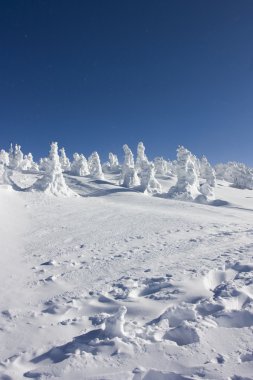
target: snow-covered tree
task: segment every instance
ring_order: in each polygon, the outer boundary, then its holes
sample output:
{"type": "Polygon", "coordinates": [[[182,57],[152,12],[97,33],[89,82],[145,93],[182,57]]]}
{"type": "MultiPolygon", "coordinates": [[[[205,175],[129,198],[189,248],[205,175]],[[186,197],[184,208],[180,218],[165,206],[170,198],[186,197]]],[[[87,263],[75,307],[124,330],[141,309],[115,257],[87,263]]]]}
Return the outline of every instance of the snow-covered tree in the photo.
{"type": "Polygon", "coordinates": [[[28,153],[28,155],[24,155],[23,160],[20,165],[20,169],[25,170],[29,170],[33,172],[38,172],[39,170],[39,168],[36,162],[33,161],[33,157],[31,153],[28,153]]]}
{"type": "Polygon", "coordinates": [[[5,166],[1,161],[0,164],[0,185],[3,184],[4,184],[4,178],[5,166]]]}
{"type": "Polygon", "coordinates": [[[144,193],[149,195],[158,194],[162,193],[162,188],[160,184],[155,177],[155,167],[153,163],[146,161],[142,161],[140,175],[141,182],[140,187],[141,189],[144,193]]]}
{"type": "Polygon", "coordinates": [[[242,164],[239,164],[235,166],[233,176],[233,186],[242,189],[248,189],[252,190],[253,188],[253,170],[242,164]]]}
{"type": "Polygon", "coordinates": [[[171,170],[172,174],[176,176],[177,174],[177,160],[172,160],[174,161],[169,161],[169,167],[171,170]]]}
{"type": "Polygon", "coordinates": [[[156,174],[164,176],[167,172],[167,164],[166,160],[162,157],[155,157],[154,162],[155,170],[156,174]]]}
{"type": "Polygon", "coordinates": [[[140,172],[142,168],[142,164],[148,162],[147,155],[146,157],[145,151],[145,147],[143,143],[144,142],[139,142],[137,148],[137,156],[135,165],[135,169],[136,169],[138,173],[140,172]]]}
{"type": "Polygon", "coordinates": [[[135,168],[125,166],[122,171],[123,177],[121,181],[122,186],[126,187],[127,188],[131,188],[139,186],[140,182],[140,180],[135,169],[135,168]]]}
{"type": "Polygon", "coordinates": [[[117,155],[110,152],[109,155],[109,161],[103,164],[102,166],[103,172],[114,173],[118,173],[120,169],[120,167],[117,155]]]}
{"type": "Polygon", "coordinates": [[[8,152],[7,152],[3,149],[1,149],[0,154],[0,163],[7,166],[9,165],[9,156],[8,152]]]}
{"type": "Polygon", "coordinates": [[[224,179],[224,175],[226,168],[226,164],[222,163],[218,163],[220,164],[215,165],[214,170],[215,170],[216,178],[219,179],[224,179]]]}
{"type": "Polygon", "coordinates": [[[74,153],[73,158],[73,160],[71,166],[71,173],[78,176],[85,176],[89,174],[90,174],[87,160],[83,154],[74,153]]]}
{"type": "Polygon", "coordinates": [[[192,155],[195,167],[196,173],[198,177],[199,178],[200,178],[201,164],[199,159],[194,155],[192,155]]]}
{"type": "Polygon", "coordinates": [[[123,144],[124,158],[124,163],[123,165],[128,167],[132,167],[133,169],[134,165],[134,158],[133,154],[131,150],[126,143],[124,146],[123,144]]]}
{"type": "Polygon", "coordinates": [[[20,165],[21,166],[19,166],[21,170],[29,170],[31,168],[31,164],[29,160],[28,159],[27,155],[25,153],[23,160],[20,165]]]}
{"type": "Polygon", "coordinates": [[[166,176],[164,175],[170,176],[174,174],[173,163],[170,161],[165,160],[163,157],[155,157],[154,162],[155,169],[155,173],[162,176],[166,176]]]}
{"type": "Polygon", "coordinates": [[[239,163],[233,162],[227,162],[229,163],[221,164],[217,164],[215,167],[216,177],[223,180],[234,183],[233,182],[234,180],[235,169],[238,164],[239,163]]]}
{"type": "Polygon", "coordinates": [[[171,188],[168,193],[168,196],[174,198],[184,200],[195,200],[200,194],[200,187],[199,180],[197,172],[196,163],[196,159],[190,151],[181,146],[177,150],[177,181],[176,185],[171,188]]]}
{"type": "Polygon", "coordinates": [[[122,167],[122,170],[120,184],[121,184],[125,187],[130,188],[135,187],[140,185],[140,180],[137,174],[137,172],[134,165],[134,157],[132,152],[130,148],[126,144],[123,146],[124,154],[124,163],[122,167]]]}
{"type": "Polygon", "coordinates": [[[109,155],[109,161],[110,169],[113,173],[113,171],[117,171],[119,168],[119,163],[117,155],[110,152],[109,155]]]}
{"type": "Polygon", "coordinates": [[[215,172],[211,165],[205,156],[201,156],[203,157],[199,160],[200,168],[200,176],[201,178],[206,180],[206,181],[211,187],[215,187],[216,185],[216,177],[215,172]]]}
{"type": "Polygon", "coordinates": [[[31,166],[31,170],[35,172],[38,172],[39,171],[39,167],[37,163],[34,161],[32,153],[28,153],[27,157],[29,161],[31,166]]]}
{"type": "Polygon", "coordinates": [[[245,164],[237,162],[227,162],[229,163],[215,165],[215,169],[217,178],[222,179],[231,183],[235,187],[243,189],[253,189],[253,169],[246,166],[245,164]]]}
{"type": "Polygon", "coordinates": [[[9,165],[11,166],[12,161],[14,156],[14,152],[13,145],[11,142],[9,150],[9,165]]]}
{"type": "Polygon", "coordinates": [[[91,177],[98,179],[104,179],[104,175],[103,174],[101,165],[99,156],[97,152],[93,152],[89,158],[88,161],[88,165],[91,177]]]}
{"type": "Polygon", "coordinates": [[[66,172],[70,170],[71,168],[71,166],[70,161],[66,155],[64,147],[62,147],[59,151],[60,153],[59,158],[60,156],[60,161],[62,168],[63,172],[66,172]]]}
{"type": "Polygon", "coordinates": [[[51,147],[48,163],[44,176],[36,181],[34,185],[31,188],[31,190],[44,192],[48,194],[52,194],[56,196],[68,196],[66,197],[74,196],[78,195],[68,187],[63,176],[62,169],[59,158],[58,150],[58,146],[57,142],[52,142],[51,147]]]}
{"type": "Polygon", "coordinates": [[[42,171],[47,171],[48,169],[49,164],[49,160],[48,157],[43,157],[45,158],[41,158],[39,162],[39,170],[42,171]]]}
{"type": "Polygon", "coordinates": [[[117,155],[110,152],[109,155],[109,160],[110,166],[111,168],[115,168],[119,166],[119,163],[117,155]]]}
{"type": "Polygon", "coordinates": [[[24,155],[23,160],[20,165],[20,169],[22,170],[26,170],[24,171],[31,169],[31,164],[30,160],[29,160],[27,155],[24,155]]]}
{"type": "Polygon", "coordinates": [[[21,165],[23,160],[23,154],[21,150],[21,146],[16,144],[14,149],[14,153],[13,151],[12,144],[10,149],[9,158],[10,160],[9,165],[12,169],[16,169],[20,168],[21,165]]]}

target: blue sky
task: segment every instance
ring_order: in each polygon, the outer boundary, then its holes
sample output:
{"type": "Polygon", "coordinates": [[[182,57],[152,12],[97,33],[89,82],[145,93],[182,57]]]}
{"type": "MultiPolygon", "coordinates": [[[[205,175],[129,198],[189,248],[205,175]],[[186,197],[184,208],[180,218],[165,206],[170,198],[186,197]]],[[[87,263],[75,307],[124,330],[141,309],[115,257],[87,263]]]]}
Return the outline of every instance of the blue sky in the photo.
{"type": "Polygon", "coordinates": [[[241,161],[253,166],[253,0],[208,0],[155,0],[73,0],[5,0],[0,3],[0,146],[6,148],[11,141],[21,144],[25,152],[32,151],[36,157],[47,154],[50,141],[57,140],[70,155],[75,151],[88,155],[96,149],[104,159],[110,150],[121,155],[121,146],[126,143],[135,150],[138,141],[142,140],[150,157],[160,155],[174,159],[177,145],[181,143],[198,155],[206,154],[211,162],[234,160],[241,161]]]}

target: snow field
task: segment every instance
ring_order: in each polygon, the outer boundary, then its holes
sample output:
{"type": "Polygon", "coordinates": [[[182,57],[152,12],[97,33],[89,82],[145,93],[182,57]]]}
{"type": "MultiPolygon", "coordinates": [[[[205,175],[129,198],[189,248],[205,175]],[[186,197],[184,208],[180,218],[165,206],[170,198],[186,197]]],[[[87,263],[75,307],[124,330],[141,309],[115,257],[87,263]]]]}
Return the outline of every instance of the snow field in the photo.
{"type": "MultiPolygon", "coordinates": [[[[55,197],[39,192],[16,191],[4,184],[0,189],[1,209],[1,274],[0,331],[2,344],[0,348],[0,372],[3,379],[33,378],[38,379],[170,379],[251,379],[253,371],[252,339],[253,325],[253,253],[252,202],[250,190],[241,190],[229,187],[227,183],[218,180],[216,193],[220,203],[219,207],[145,196],[139,192],[117,186],[118,174],[105,174],[105,181],[64,175],[65,184],[79,197],[55,197]]],[[[10,178],[20,190],[33,185],[39,175],[13,172],[10,178]]],[[[161,177],[159,181],[165,189],[176,183],[174,179],[169,182],[161,177]]]]}

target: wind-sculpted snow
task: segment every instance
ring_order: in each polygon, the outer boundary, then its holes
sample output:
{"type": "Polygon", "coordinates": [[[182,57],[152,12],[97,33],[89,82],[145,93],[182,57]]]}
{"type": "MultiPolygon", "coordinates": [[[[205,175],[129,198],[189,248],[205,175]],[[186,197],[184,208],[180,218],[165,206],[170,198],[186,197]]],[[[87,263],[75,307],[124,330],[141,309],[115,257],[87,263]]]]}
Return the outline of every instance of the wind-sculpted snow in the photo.
{"type": "MultiPolygon", "coordinates": [[[[86,176],[82,177],[64,174],[64,178],[72,191],[80,194],[78,198],[49,197],[46,193],[24,191],[30,183],[46,173],[24,173],[1,166],[6,169],[8,178],[21,191],[7,191],[5,186],[0,185],[1,218],[0,227],[1,246],[0,269],[0,332],[1,336],[0,355],[0,378],[16,380],[22,378],[49,379],[142,379],[221,379],[252,378],[253,358],[252,349],[253,307],[253,240],[252,217],[253,208],[250,190],[237,189],[217,180],[217,196],[221,199],[225,197],[230,207],[215,207],[154,197],[145,197],[141,192],[117,186],[118,173],[107,172],[103,181],[86,176]]],[[[174,183],[176,179],[160,176],[160,180],[166,192],[174,183]]],[[[49,161],[54,160],[57,148],[53,145],[49,161]]]]}

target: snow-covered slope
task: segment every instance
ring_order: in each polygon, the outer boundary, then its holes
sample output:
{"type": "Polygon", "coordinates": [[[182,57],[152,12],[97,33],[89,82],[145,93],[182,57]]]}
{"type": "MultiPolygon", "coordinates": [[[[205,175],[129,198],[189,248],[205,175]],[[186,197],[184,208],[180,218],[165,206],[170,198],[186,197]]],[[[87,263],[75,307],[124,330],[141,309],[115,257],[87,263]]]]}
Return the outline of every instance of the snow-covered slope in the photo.
{"type": "MultiPolygon", "coordinates": [[[[41,193],[28,192],[21,189],[32,185],[39,175],[12,173],[19,192],[0,186],[0,255],[0,379],[15,380],[24,378],[45,379],[109,379],[158,380],[209,379],[253,379],[253,225],[253,191],[232,188],[225,181],[218,181],[214,205],[210,206],[152,197],[115,185],[119,179],[116,175],[106,175],[104,181],[65,175],[67,185],[81,196],[74,198],[59,198],[41,193]]],[[[165,192],[175,183],[175,179],[159,178],[165,192]]]]}

